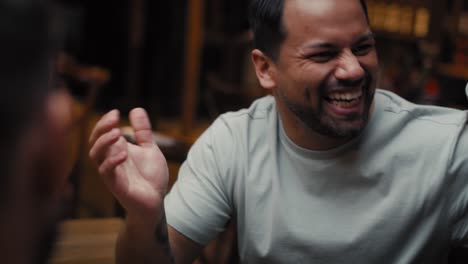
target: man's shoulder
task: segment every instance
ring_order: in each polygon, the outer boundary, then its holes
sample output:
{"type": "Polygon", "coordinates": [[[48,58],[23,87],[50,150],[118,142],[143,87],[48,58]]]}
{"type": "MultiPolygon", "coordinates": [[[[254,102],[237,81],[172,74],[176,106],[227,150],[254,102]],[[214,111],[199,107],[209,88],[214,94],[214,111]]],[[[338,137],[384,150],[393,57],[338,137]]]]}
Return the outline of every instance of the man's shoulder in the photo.
{"type": "Polygon", "coordinates": [[[227,127],[238,128],[254,126],[265,126],[271,118],[276,116],[276,108],[275,104],[274,97],[270,95],[256,99],[248,108],[241,109],[237,111],[227,112],[219,116],[213,125],[221,123],[227,127]]]}
{"type": "Polygon", "coordinates": [[[457,127],[465,125],[467,117],[467,112],[461,110],[450,108],[431,105],[426,105],[416,104],[408,101],[391,92],[382,90],[377,90],[376,95],[376,99],[381,106],[382,112],[388,115],[401,118],[407,123],[417,124],[441,127],[449,127],[453,126],[457,127]]]}
{"type": "Polygon", "coordinates": [[[423,105],[411,103],[395,94],[387,91],[378,90],[375,97],[376,107],[379,110],[370,129],[372,137],[378,144],[373,145],[381,147],[385,142],[400,153],[415,153],[416,149],[433,154],[447,155],[451,150],[455,142],[466,128],[467,114],[465,111],[443,107],[428,105],[423,105]]]}
{"type": "Polygon", "coordinates": [[[252,146],[257,146],[261,145],[269,139],[277,136],[277,114],[274,97],[270,96],[266,96],[256,100],[247,108],[236,111],[225,113],[219,116],[205,133],[201,137],[202,141],[210,141],[212,145],[220,148],[222,152],[227,152],[244,153],[252,148],[252,146]]]}
{"type": "Polygon", "coordinates": [[[251,120],[260,119],[266,118],[268,114],[275,110],[275,105],[274,96],[268,95],[254,100],[248,108],[241,109],[237,111],[228,112],[221,115],[220,117],[225,119],[229,119],[246,118],[251,120]]]}

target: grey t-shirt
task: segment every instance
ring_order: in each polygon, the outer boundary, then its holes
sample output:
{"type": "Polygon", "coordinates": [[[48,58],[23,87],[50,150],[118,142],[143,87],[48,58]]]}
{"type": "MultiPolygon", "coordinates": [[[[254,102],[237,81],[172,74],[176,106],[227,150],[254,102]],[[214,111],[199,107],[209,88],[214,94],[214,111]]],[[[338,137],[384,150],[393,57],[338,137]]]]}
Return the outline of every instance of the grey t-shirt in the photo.
{"type": "Polygon", "coordinates": [[[466,112],[431,106],[414,105],[389,92],[378,90],[375,97],[375,110],[366,128],[359,137],[338,148],[327,151],[311,151],[297,146],[285,134],[278,116],[273,97],[262,98],[253,103],[251,108],[221,115],[194,145],[180,171],[178,179],[165,201],[168,223],[182,234],[203,245],[215,237],[233,217],[237,222],[239,253],[242,263],[446,263],[449,246],[455,243],[465,243],[468,236],[468,134],[465,129],[466,112]]]}

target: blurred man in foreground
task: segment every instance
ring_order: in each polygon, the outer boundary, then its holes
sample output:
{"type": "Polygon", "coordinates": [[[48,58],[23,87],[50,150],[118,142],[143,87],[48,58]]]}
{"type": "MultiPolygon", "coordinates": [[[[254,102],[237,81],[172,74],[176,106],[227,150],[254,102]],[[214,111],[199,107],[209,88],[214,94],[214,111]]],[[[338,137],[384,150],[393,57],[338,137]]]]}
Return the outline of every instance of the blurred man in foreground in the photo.
{"type": "Polygon", "coordinates": [[[55,88],[54,58],[60,43],[59,33],[54,26],[58,25],[53,22],[54,15],[50,4],[44,0],[0,0],[0,123],[2,127],[0,131],[0,161],[2,170],[0,188],[0,262],[11,264],[23,264],[46,263],[56,236],[56,225],[61,213],[62,192],[65,188],[66,160],[65,149],[70,120],[69,101],[68,95],[63,89],[55,88]]]}

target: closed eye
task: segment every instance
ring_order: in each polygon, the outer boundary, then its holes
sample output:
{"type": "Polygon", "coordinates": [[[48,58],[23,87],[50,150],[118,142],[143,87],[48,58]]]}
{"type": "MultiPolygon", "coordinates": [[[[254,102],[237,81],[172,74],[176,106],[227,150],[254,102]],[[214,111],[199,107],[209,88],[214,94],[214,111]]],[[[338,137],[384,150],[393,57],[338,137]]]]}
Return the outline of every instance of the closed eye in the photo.
{"type": "Polygon", "coordinates": [[[323,51],[325,52],[320,52],[309,55],[308,58],[315,62],[320,63],[324,63],[329,61],[335,58],[338,54],[338,52],[332,51],[323,51]]]}
{"type": "Polygon", "coordinates": [[[369,52],[373,50],[375,46],[374,44],[366,43],[367,44],[363,44],[359,45],[353,49],[353,53],[357,56],[364,56],[368,54],[369,52]]]}

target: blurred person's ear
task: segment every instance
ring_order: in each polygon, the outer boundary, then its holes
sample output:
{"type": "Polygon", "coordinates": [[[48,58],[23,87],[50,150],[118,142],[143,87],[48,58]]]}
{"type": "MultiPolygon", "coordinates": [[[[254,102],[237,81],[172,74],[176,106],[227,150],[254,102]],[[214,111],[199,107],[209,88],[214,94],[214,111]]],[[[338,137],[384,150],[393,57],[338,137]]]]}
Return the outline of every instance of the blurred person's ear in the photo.
{"type": "Polygon", "coordinates": [[[68,92],[64,89],[57,89],[51,92],[46,97],[40,113],[37,115],[38,119],[33,121],[33,125],[26,132],[22,141],[20,152],[20,162],[26,166],[21,169],[27,178],[30,194],[30,199],[34,199],[37,208],[35,208],[47,217],[54,217],[61,203],[66,186],[67,166],[69,137],[71,124],[71,100],[68,92]]]}
{"type": "Polygon", "coordinates": [[[68,148],[71,124],[72,120],[71,115],[71,99],[66,89],[58,89],[51,92],[47,97],[45,105],[44,118],[44,134],[42,150],[42,156],[38,157],[39,164],[39,168],[42,172],[44,179],[38,179],[37,185],[39,194],[45,195],[54,200],[61,199],[65,189],[66,177],[68,174],[68,148]]]}

